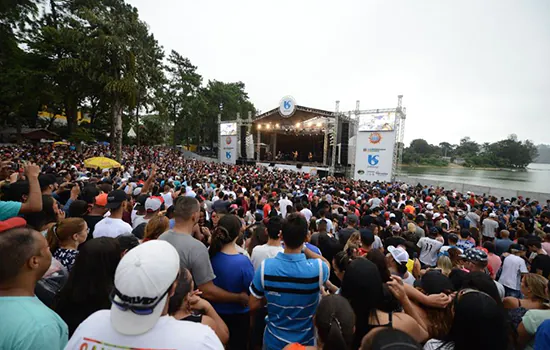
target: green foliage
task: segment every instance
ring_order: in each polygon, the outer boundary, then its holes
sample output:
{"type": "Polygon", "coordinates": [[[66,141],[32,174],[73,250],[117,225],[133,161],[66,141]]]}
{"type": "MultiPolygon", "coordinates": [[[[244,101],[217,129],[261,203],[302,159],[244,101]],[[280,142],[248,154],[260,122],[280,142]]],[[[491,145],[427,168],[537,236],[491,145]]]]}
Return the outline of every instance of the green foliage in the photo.
{"type": "Polygon", "coordinates": [[[95,136],[90,132],[89,128],[83,127],[77,127],[69,137],[68,140],[69,141],[73,143],[86,142],[92,142],[96,140],[95,136]]]}
{"type": "Polygon", "coordinates": [[[512,135],[506,139],[493,143],[485,143],[481,146],[467,137],[463,138],[457,147],[445,142],[440,143],[439,146],[431,145],[422,139],[416,139],[411,142],[410,147],[405,148],[403,152],[403,163],[408,164],[416,164],[438,166],[444,166],[448,165],[448,161],[443,156],[454,158],[463,158],[465,161],[465,166],[472,167],[523,168],[534,161],[538,153],[537,148],[530,140],[522,141],[518,141],[516,135],[512,135]]]}
{"type": "Polygon", "coordinates": [[[163,49],[140,18],[137,9],[121,0],[0,0],[0,121],[6,126],[39,126],[37,113],[42,107],[55,114],[64,114],[67,118],[66,130],[58,130],[53,121],[42,125],[78,140],[83,138],[82,131],[77,124],[77,112],[85,113],[90,118],[90,125],[85,127],[87,134],[104,141],[110,134],[111,142],[120,148],[121,141],[132,126],[137,134],[137,141],[147,144],[158,143],[171,139],[175,143],[216,143],[217,115],[221,112],[224,119],[234,119],[238,111],[243,117],[250,111],[255,114],[255,110],[246,93],[243,82],[227,83],[212,81],[204,86],[195,66],[184,56],[173,50],[164,64],[165,57],[163,49]],[[159,117],[154,122],[140,114],[156,113],[159,117]],[[158,135],[158,130],[163,130],[164,136],[158,135]]]}

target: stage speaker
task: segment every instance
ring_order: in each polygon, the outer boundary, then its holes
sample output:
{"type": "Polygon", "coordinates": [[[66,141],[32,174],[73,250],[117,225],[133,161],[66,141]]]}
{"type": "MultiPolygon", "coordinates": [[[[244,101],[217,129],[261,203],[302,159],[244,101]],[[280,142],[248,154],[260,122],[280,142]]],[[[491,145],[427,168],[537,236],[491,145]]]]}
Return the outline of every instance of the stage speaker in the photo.
{"type": "Polygon", "coordinates": [[[241,125],[240,128],[240,153],[242,158],[247,158],[246,145],[246,139],[247,127],[243,125],[241,125]]]}
{"type": "Polygon", "coordinates": [[[269,167],[274,167],[275,165],[275,163],[271,163],[270,162],[269,167]]]}
{"type": "Polygon", "coordinates": [[[317,170],[317,174],[319,178],[326,178],[328,175],[328,171],[326,170],[317,170]]]}
{"type": "Polygon", "coordinates": [[[302,168],[302,164],[300,163],[299,163],[296,165],[297,169],[301,169],[302,168]]]}
{"type": "Polygon", "coordinates": [[[349,134],[350,126],[349,122],[342,122],[341,129],[341,137],[340,158],[340,164],[348,166],[349,162],[348,158],[349,140],[349,134]]]}

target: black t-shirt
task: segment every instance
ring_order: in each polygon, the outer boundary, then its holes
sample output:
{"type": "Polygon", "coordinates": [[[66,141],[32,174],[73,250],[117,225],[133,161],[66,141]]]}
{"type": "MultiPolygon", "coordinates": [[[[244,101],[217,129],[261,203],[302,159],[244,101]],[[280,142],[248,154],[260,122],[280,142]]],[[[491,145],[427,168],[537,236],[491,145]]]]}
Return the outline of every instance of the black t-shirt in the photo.
{"type": "Polygon", "coordinates": [[[82,217],[86,222],[88,226],[89,230],[87,241],[93,238],[93,234],[95,227],[95,226],[99,221],[103,219],[103,216],[87,215],[86,215],[82,217]]]}
{"type": "Polygon", "coordinates": [[[543,255],[539,254],[534,258],[532,263],[531,266],[531,273],[536,273],[540,270],[542,274],[545,278],[549,278],[550,276],[550,256],[546,255],[543,255]]]}

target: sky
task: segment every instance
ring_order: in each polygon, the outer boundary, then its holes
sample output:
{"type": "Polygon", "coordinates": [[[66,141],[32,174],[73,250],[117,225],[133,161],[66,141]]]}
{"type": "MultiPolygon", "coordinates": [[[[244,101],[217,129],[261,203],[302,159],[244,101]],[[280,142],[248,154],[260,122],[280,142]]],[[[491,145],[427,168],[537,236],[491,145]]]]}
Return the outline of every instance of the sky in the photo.
{"type": "Polygon", "coordinates": [[[396,0],[359,0],[355,1],[289,0],[268,1],[262,0],[126,0],[139,9],[140,18],[145,21],[168,55],[172,49],[189,58],[205,80],[243,81],[251,100],[259,110],[266,111],[277,107],[282,96],[291,95],[299,105],[332,111],[338,99],[341,111],[353,110],[358,99],[362,109],[391,108],[397,106],[397,95],[403,94],[403,106],[407,108],[405,139],[406,144],[416,138],[423,138],[432,143],[446,142],[457,143],[466,135],[479,142],[495,142],[515,133],[520,140],[529,139],[537,144],[550,142],[550,1],[546,0],[424,0],[420,1],[396,0]]]}

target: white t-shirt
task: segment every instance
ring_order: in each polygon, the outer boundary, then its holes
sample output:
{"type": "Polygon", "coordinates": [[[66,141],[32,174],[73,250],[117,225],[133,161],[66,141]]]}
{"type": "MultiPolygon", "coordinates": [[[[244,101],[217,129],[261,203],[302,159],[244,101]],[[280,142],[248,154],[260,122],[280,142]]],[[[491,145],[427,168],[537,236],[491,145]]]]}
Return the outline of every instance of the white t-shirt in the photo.
{"type": "Polygon", "coordinates": [[[165,209],[167,209],[173,205],[173,195],[172,191],[167,192],[169,193],[162,193],[162,198],[164,199],[165,209]]]}
{"type": "Polygon", "coordinates": [[[132,227],[121,219],[114,219],[110,217],[106,217],[97,223],[94,229],[93,236],[94,238],[105,237],[110,237],[115,238],[123,234],[132,233],[132,227]]]}
{"type": "Polygon", "coordinates": [[[143,334],[132,336],[120,334],[112,328],[110,318],[110,310],[100,310],[90,316],[80,324],[67,344],[65,350],[74,350],[98,348],[111,350],[124,349],[183,349],[187,350],[212,349],[224,349],[219,339],[211,328],[203,324],[186,321],[179,321],[170,316],[162,316],[151,330],[143,334]]]}
{"type": "Polygon", "coordinates": [[[327,226],[327,232],[333,232],[333,225],[331,220],[325,218],[323,218],[316,220],[317,226],[321,220],[324,220],[326,222],[327,226]]]}
{"type": "Polygon", "coordinates": [[[309,222],[312,216],[313,216],[312,211],[307,208],[305,208],[301,210],[300,213],[304,216],[308,223],[309,225],[309,222]]]}
{"type": "Polygon", "coordinates": [[[138,226],[143,223],[147,223],[149,220],[150,219],[145,219],[145,216],[140,215],[136,215],[136,216],[132,221],[132,228],[134,229],[138,226]]]}
{"type": "Polygon", "coordinates": [[[427,237],[423,237],[418,241],[417,245],[421,250],[419,260],[423,263],[430,266],[437,266],[437,259],[439,250],[443,245],[443,243],[435,239],[427,237]]]}
{"type": "Polygon", "coordinates": [[[498,229],[499,225],[497,222],[491,219],[488,218],[482,221],[482,235],[486,237],[493,238],[495,237],[496,230],[498,229]]]}
{"type": "Polygon", "coordinates": [[[528,273],[528,271],[525,262],[522,258],[512,254],[509,254],[504,260],[502,266],[502,270],[501,275],[498,282],[499,282],[504,286],[510,288],[514,290],[521,290],[521,273],[528,273]]]}
{"type": "Polygon", "coordinates": [[[253,248],[252,253],[251,260],[255,271],[265,259],[275,257],[279,252],[283,252],[285,250],[280,246],[272,246],[265,244],[263,245],[259,245],[253,248]]]}
{"type": "Polygon", "coordinates": [[[369,199],[368,204],[371,210],[372,209],[373,209],[380,206],[382,202],[382,200],[377,197],[376,197],[369,199]]]}
{"type": "Polygon", "coordinates": [[[280,210],[283,218],[285,218],[287,214],[287,206],[290,205],[292,206],[292,202],[289,200],[285,198],[279,200],[280,210]]]}

